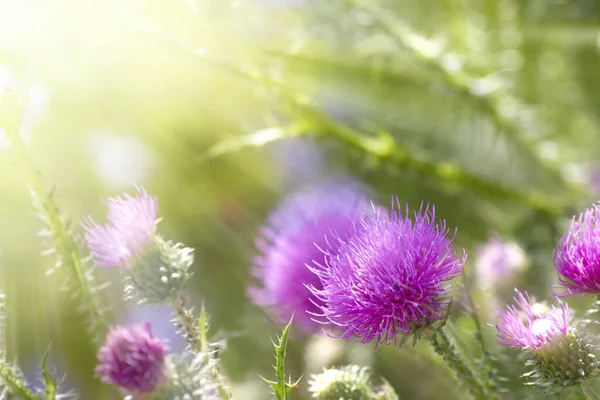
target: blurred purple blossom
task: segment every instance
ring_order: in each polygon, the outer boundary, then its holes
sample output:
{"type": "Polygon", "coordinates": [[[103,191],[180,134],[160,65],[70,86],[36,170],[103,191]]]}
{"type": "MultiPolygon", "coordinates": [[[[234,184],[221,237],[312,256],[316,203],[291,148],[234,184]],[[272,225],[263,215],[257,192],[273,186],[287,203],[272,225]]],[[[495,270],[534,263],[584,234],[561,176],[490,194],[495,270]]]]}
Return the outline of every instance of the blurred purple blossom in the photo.
{"type": "Polygon", "coordinates": [[[106,225],[98,225],[91,217],[87,217],[83,224],[85,231],[85,242],[90,251],[95,264],[101,267],[125,267],[128,261],[145,250],[154,236],[156,227],[159,220],[157,216],[157,199],[149,195],[143,188],[138,188],[137,197],[126,194],[120,197],[109,198],[104,202],[108,205],[107,220],[106,225]]]}
{"type": "Polygon", "coordinates": [[[475,265],[478,285],[484,290],[500,286],[512,281],[518,273],[527,267],[528,263],[528,259],[526,254],[522,248],[515,242],[507,242],[502,240],[496,236],[492,236],[488,242],[477,247],[475,265]]]}
{"type": "Polygon", "coordinates": [[[315,265],[324,266],[326,257],[336,254],[336,247],[331,240],[334,236],[338,238],[334,243],[339,244],[353,232],[355,226],[364,215],[368,204],[362,188],[352,183],[337,182],[322,184],[291,194],[280,205],[269,217],[262,229],[256,244],[261,254],[256,258],[253,274],[260,282],[260,287],[252,287],[249,292],[251,298],[257,304],[271,309],[283,323],[288,321],[294,313],[295,322],[306,331],[315,331],[318,327],[309,313],[318,311],[319,300],[312,295],[305,285],[321,288],[319,278],[306,266],[315,262],[315,265]],[[327,256],[320,249],[328,247],[327,256]]]}
{"type": "Polygon", "coordinates": [[[346,242],[334,239],[329,240],[328,244],[338,246],[337,254],[327,259],[327,269],[315,263],[314,272],[319,275],[323,288],[313,287],[311,291],[319,301],[321,310],[320,317],[323,322],[330,321],[337,330],[333,335],[345,338],[354,338],[364,344],[376,339],[376,345],[396,343],[398,334],[412,334],[417,328],[425,327],[443,318],[450,300],[449,295],[452,287],[448,282],[461,273],[466,257],[458,255],[452,246],[453,238],[444,221],[435,224],[435,208],[427,206],[414,213],[414,219],[410,219],[410,212],[407,205],[404,215],[398,202],[396,207],[392,207],[391,215],[380,208],[375,216],[364,220],[357,230],[357,234],[346,242]]]}
{"type": "Polygon", "coordinates": [[[516,291],[517,294],[515,298],[516,306],[508,306],[505,311],[500,312],[498,324],[496,325],[499,344],[505,346],[537,349],[549,343],[557,336],[567,334],[569,324],[571,317],[571,312],[566,304],[560,303],[560,308],[553,307],[549,308],[541,304],[534,304],[527,294],[516,291]]]}
{"type": "Polygon", "coordinates": [[[163,341],[155,338],[152,334],[149,323],[144,325],[119,326],[110,330],[105,343],[99,351],[98,356],[99,362],[95,370],[102,381],[108,384],[116,385],[135,395],[147,393],[151,393],[169,379],[165,353],[167,348],[163,341]]]}

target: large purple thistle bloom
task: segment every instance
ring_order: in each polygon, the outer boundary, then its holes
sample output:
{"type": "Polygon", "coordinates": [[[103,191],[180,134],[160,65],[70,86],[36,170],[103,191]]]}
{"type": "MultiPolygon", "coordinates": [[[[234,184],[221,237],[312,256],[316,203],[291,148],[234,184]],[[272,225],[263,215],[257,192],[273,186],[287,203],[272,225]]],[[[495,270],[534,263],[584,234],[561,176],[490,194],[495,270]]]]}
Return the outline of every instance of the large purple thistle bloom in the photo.
{"type": "Polygon", "coordinates": [[[148,324],[125,327],[120,326],[112,329],[107,336],[106,343],[99,351],[98,356],[99,362],[96,368],[96,372],[104,383],[115,385],[133,394],[151,393],[168,380],[168,369],[165,356],[166,346],[164,342],[153,337],[148,324]]]}
{"type": "MultiPolygon", "coordinates": [[[[255,260],[253,275],[260,281],[261,287],[254,287],[249,290],[249,295],[256,304],[267,307],[273,311],[281,322],[285,322],[295,315],[294,321],[307,332],[319,330],[320,325],[314,322],[310,313],[318,312],[319,300],[310,293],[306,285],[321,288],[319,278],[306,266],[314,262],[324,266],[326,256],[320,249],[326,247],[329,239],[335,236],[343,239],[353,232],[358,220],[363,217],[368,204],[359,187],[349,183],[327,183],[291,195],[272,213],[267,222],[262,228],[257,244],[260,254],[255,260]]],[[[335,248],[331,248],[329,253],[335,253],[335,248]]]]}
{"type": "Polygon", "coordinates": [[[459,256],[452,246],[453,238],[443,221],[436,225],[434,207],[421,209],[414,213],[414,220],[409,218],[408,206],[403,216],[399,204],[389,215],[380,209],[375,216],[363,221],[355,236],[345,243],[341,243],[337,256],[328,259],[328,268],[315,268],[314,272],[318,274],[323,287],[311,287],[312,291],[319,301],[321,313],[315,314],[325,322],[329,321],[337,327],[335,336],[355,339],[365,344],[376,339],[376,345],[396,343],[398,334],[408,335],[420,328],[442,319],[449,303],[449,293],[452,289],[448,282],[461,273],[466,256],[459,256]]]}
{"type": "Polygon", "coordinates": [[[573,219],[569,230],[560,240],[554,253],[554,263],[559,276],[559,282],[567,291],[566,295],[574,293],[591,294],[600,294],[600,202],[573,219]]]}
{"type": "Polygon", "coordinates": [[[94,222],[89,216],[83,223],[85,230],[85,242],[90,251],[95,264],[101,267],[124,267],[131,258],[144,251],[154,236],[157,223],[157,199],[149,194],[143,189],[138,188],[137,197],[126,194],[121,197],[108,198],[105,202],[108,207],[107,222],[104,226],[94,222]]]}
{"type": "Polygon", "coordinates": [[[541,347],[549,343],[558,335],[566,335],[569,328],[568,326],[571,318],[571,312],[567,305],[562,303],[560,308],[552,307],[539,310],[533,305],[527,294],[516,291],[517,294],[515,298],[516,306],[508,306],[506,310],[501,312],[499,316],[499,321],[496,326],[497,330],[498,343],[503,346],[536,349],[541,347]]]}

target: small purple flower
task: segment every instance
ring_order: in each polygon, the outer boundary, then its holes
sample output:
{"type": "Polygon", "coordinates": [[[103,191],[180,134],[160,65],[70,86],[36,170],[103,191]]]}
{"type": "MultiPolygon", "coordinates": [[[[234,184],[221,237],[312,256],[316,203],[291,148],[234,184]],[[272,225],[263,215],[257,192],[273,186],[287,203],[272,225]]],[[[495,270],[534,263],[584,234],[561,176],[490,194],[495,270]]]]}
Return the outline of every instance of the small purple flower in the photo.
{"type": "Polygon", "coordinates": [[[527,294],[523,294],[517,290],[517,295],[515,298],[516,306],[508,306],[506,310],[500,313],[497,328],[498,343],[503,346],[537,349],[552,342],[555,337],[567,334],[571,317],[571,312],[566,304],[560,303],[561,307],[559,308],[554,307],[548,308],[539,303],[537,304],[532,303],[527,294]]]}
{"type": "Polygon", "coordinates": [[[554,259],[555,267],[559,275],[559,284],[568,291],[562,295],[575,293],[590,294],[600,294],[600,202],[577,217],[574,217],[569,230],[560,240],[554,253],[554,259]]]}
{"type": "Polygon", "coordinates": [[[98,224],[88,217],[83,224],[85,231],[85,242],[90,251],[95,264],[101,267],[125,267],[130,259],[144,251],[155,235],[156,226],[159,221],[157,217],[157,199],[149,195],[144,189],[138,188],[138,196],[133,196],[126,194],[121,197],[110,198],[105,201],[108,207],[107,222],[104,226],[98,224]]]}
{"type": "Polygon", "coordinates": [[[414,213],[414,220],[410,219],[408,205],[403,216],[397,199],[397,208],[393,207],[390,215],[380,208],[375,216],[364,220],[356,235],[346,242],[341,244],[337,256],[328,259],[328,269],[315,269],[324,288],[313,287],[312,291],[321,305],[322,313],[318,315],[338,328],[334,336],[357,339],[364,344],[376,339],[376,345],[397,343],[397,335],[401,333],[408,335],[443,318],[449,302],[449,294],[452,288],[447,282],[461,273],[466,257],[458,255],[452,246],[453,239],[443,220],[436,226],[434,207],[425,207],[414,213]]]}
{"type": "Polygon", "coordinates": [[[106,343],[99,351],[98,356],[99,362],[96,368],[96,372],[104,383],[116,385],[133,394],[151,393],[168,380],[169,376],[165,353],[167,348],[164,342],[153,337],[150,328],[150,324],[146,323],[142,325],[134,325],[126,327],[120,326],[112,329],[107,336],[106,343]]]}
{"type": "Polygon", "coordinates": [[[527,267],[528,261],[527,257],[524,251],[517,243],[511,242],[506,242],[493,235],[487,243],[478,246],[477,251],[475,265],[478,283],[484,290],[503,285],[514,279],[518,272],[527,267]]]}
{"type": "MultiPolygon", "coordinates": [[[[307,332],[314,331],[320,326],[314,322],[310,314],[318,311],[319,300],[312,295],[306,286],[311,285],[321,289],[319,278],[306,266],[315,262],[319,265],[325,265],[326,256],[321,250],[334,235],[342,240],[353,232],[358,220],[364,215],[367,203],[362,191],[355,185],[343,183],[327,183],[290,195],[271,215],[262,230],[256,245],[262,254],[256,258],[253,274],[260,282],[261,288],[250,288],[249,295],[256,304],[270,308],[275,311],[281,322],[286,322],[294,314],[294,321],[307,332]]],[[[329,254],[335,254],[335,246],[329,249],[329,254]]]]}

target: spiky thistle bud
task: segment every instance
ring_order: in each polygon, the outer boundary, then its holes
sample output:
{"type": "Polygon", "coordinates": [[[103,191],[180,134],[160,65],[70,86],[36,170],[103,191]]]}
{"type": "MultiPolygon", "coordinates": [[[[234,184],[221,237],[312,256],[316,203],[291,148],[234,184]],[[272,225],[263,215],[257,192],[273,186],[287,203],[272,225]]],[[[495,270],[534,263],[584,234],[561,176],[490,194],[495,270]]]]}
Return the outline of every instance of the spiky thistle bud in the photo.
{"type": "Polygon", "coordinates": [[[560,302],[560,309],[554,306],[548,307],[542,304],[532,302],[527,294],[517,291],[516,300],[517,306],[509,306],[506,311],[502,311],[497,326],[499,344],[511,347],[519,347],[529,352],[531,358],[526,363],[533,369],[524,375],[529,380],[529,384],[537,385],[549,389],[554,389],[577,385],[589,378],[596,375],[599,364],[596,358],[596,350],[594,345],[584,334],[569,326],[571,318],[571,312],[566,304],[560,302]]]}
{"type": "Polygon", "coordinates": [[[85,231],[85,242],[90,251],[95,264],[100,267],[122,267],[127,273],[127,293],[129,297],[135,298],[141,303],[161,304],[175,297],[191,275],[189,269],[193,261],[193,250],[163,239],[156,233],[156,226],[159,221],[157,214],[157,199],[147,194],[144,189],[138,188],[138,196],[125,195],[121,197],[110,198],[106,200],[108,208],[106,225],[99,225],[88,217],[83,224],[85,231]]]}
{"type": "Polygon", "coordinates": [[[141,395],[154,392],[168,380],[170,374],[167,362],[165,343],[152,335],[149,324],[124,327],[120,326],[112,329],[107,336],[106,342],[99,351],[98,356],[99,362],[96,368],[96,372],[103,382],[114,385],[133,395],[141,395]]]}
{"type": "Polygon", "coordinates": [[[325,370],[321,373],[312,376],[309,382],[309,390],[312,394],[313,398],[320,400],[375,400],[376,396],[372,389],[370,373],[368,367],[361,367],[354,365],[349,365],[338,369],[334,368],[325,370]]]}

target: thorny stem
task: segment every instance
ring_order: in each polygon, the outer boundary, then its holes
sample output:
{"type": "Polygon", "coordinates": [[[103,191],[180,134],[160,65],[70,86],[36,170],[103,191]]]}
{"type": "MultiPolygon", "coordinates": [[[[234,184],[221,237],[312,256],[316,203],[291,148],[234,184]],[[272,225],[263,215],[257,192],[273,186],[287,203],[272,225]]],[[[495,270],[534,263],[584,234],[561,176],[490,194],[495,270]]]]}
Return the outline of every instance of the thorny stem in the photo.
{"type": "Polygon", "coordinates": [[[26,387],[24,382],[14,372],[11,368],[5,365],[0,365],[0,380],[4,386],[8,389],[9,393],[23,400],[42,400],[40,397],[36,396],[26,387]]]}
{"type": "Polygon", "coordinates": [[[190,347],[195,352],[201,351],[200,344],[201,344],[196,320],[193,315],[193,310],[189,309],[185,307],[188,301],[184,296],[171,300],[171,304],[174,310],[176,318],[176,323],[179,329],[183,332],[184,336],[190,347]]]}
{"type": "MultiPolygon", "coordinates": [[[[206,317],[203,306],[200,317],[200,321],[195,318],[193,314],[193,310],[185,307],[188,301],[185,297],[181,296],[172,300],[171,304],[174,310],[176,318],[176,324],[184,333],[185,338],[189,345],[191,350],[195,353],[206,352],[208,357],[213,357],[210,353],[209,345],[206,336],[206,317]]],[[[217,385],[217,391],[222,400],[231,399],[231,395],[226,388],[223,378],[216,367],[211,369],[210,373],[212,381],[217,385]]]]}
{"type": "Polygon", "coordinates": [[[466,273],[464,276],[463,283],[465,288],[467,303],[468,301],[468,313],[476,326],[475,335],[476,339],[480,345],[483,356],[483,361],[485,369],[484,374],[487,378],[487,384],[493,392],[496,388],[495,376],[496,372],[494,367],[492,364],[492,357],[486,346],[482,327],[477,308],[474,301],[472,293],[472,287],[471,283],[472,281],[466,273]]]}
{"type": "Polygon", "coordinates": [[[20,164],[25,174],[33,201],[38,203],[42,209],[58,251],[64,261],[70,268],[70,272],[76,282],[78,293],[81,297],[81,305],[90,325],[89,330],[95,343],[98,344],[101,336],[108,324],[105,312],[99,305],[93,289],[89,285],[91,277],[86,274],[76,241],[68,231],[61,217],[58,207],[54,201],[51,191],[47,191],[41,177],[28,151],[19,134],[20,119],[14,115],[22,115],[22,109],[15,104],[19,102],[10,98],[3,105],[0,116],[7,139],[11,146],[16,159],[20,164]]]}
{"type": "Polygon", "coordinates": [[[455,373],[459,381],[467,385],[470,392],[476,399],[487,400],[496,398],[495,393],[489,391],[483,383],[479,380],[477,375],[470,366],[465,363],[460,355],[445,333],[443,327],[429,334],[429,339],[436,353],[442,357],[447,362],[449,366],[455,373]]]}

